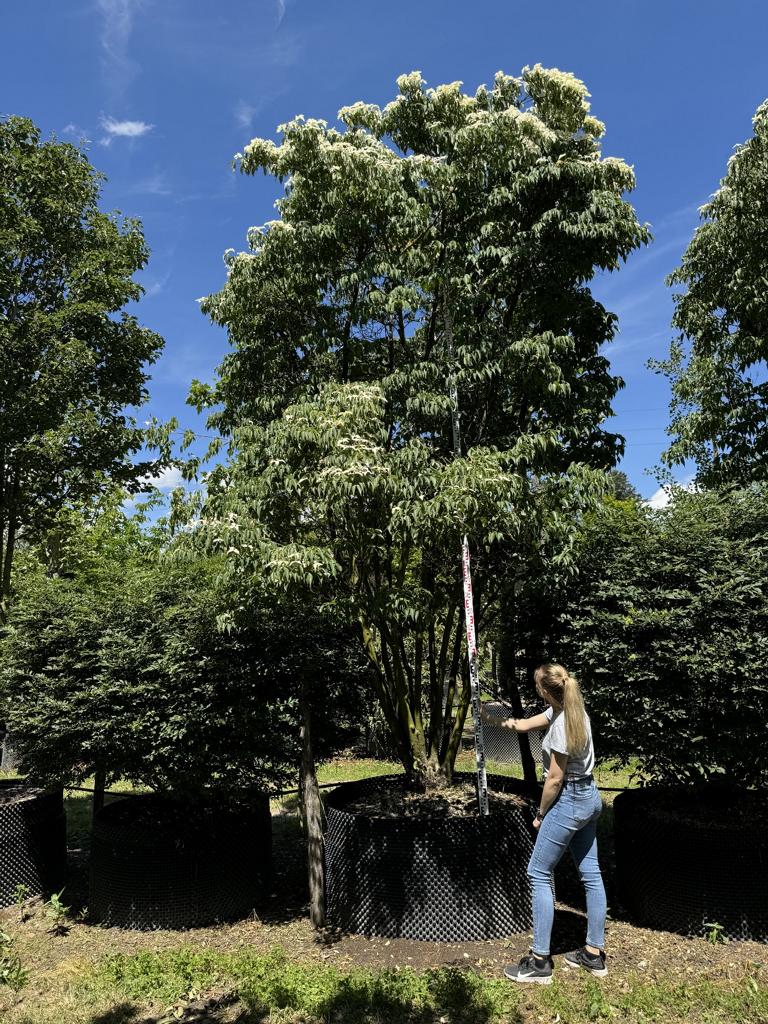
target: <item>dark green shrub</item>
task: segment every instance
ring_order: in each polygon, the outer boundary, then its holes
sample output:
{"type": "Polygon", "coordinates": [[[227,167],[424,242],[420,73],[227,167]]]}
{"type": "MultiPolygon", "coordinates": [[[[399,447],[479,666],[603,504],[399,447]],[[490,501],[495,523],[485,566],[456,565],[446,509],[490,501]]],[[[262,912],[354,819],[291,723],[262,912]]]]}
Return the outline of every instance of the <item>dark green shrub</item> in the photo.
{"type": "Polygon", "coordinates": [[[24,769],[31,777],[77,783],[102,770],[108,783],[122,777],[158,789],[193,795],[212,788],[293,785],[298,764],[298,692],[303,674],[310,680],[315,706],[315,737],[319,755],[349,741],[363,712],[358,706],[359,676],[366,671],[348,628],[313,609],[269,607],[257,601],[228,615],[229,595],[217,584],[215,559],[173,564],[139,537],[137,542],[78,557],[75,568],[55,577],[28,564],[3,643],[0,682],[7,717],[24,769]]]}
{"type": "Polygon", "coordinates": [[[768,504],[764,487],[723,494],[678,492],[668,508],[655,512],[633,502],[608,501],[586,529],[579,555],[579,576],[554,600],[551,634],[542,641],[547,656],[563,661],[581,679],[592,715],[600,752],[625,764],[636,760],[643,775],[659,781],[700,780],[721,777],[745,784],[764,784],[760,752],[766,749],[765,733],[768,710],[768,504]]]}

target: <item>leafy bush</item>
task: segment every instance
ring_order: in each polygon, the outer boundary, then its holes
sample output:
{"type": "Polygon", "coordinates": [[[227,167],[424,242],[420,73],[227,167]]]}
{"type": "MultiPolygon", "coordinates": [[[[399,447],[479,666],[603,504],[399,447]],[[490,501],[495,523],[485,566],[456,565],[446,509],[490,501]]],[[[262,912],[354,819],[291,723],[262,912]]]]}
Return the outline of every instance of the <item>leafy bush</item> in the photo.
{"type": "Polygon", "coordinates": [[[722,494],[678,492],[669,508],[655,512],[633,502],[609,501],[587,527],[579,554],[580,575],[557,600],[551,634],[544,642],[548,655],[563,661],[582,679],[602,752],[625,765],[636,759],[642,775],[657,781],[698,781],[721,777],[747,785],[764,782],[758,752],[765,747],[765,723],[768,718],[768,505],[765,488],[755,488],[722,494]]]}
{"type": "Polygon", "coordinates": [[[239,611],[226,630],[220,629],[229,598],[216,581],[216,560],[202,559],[186,564],[167,563],[143,538],[132,544],[79,552],[75,567],[56,577],[28,564],[3,645],[0,681],[7,716],[24,769],[31,777],[75,783],[103,771],[107,784],[122,777],[155,789],[190,794],[253,785],[282,785],[298,768],[298,684],[304,674],[315,680],[317,752],[345,742],[362,713],[355,704],[362,659],[344,623],[332,622],[314,609],[266,607],[260,603],[239,611]]]}

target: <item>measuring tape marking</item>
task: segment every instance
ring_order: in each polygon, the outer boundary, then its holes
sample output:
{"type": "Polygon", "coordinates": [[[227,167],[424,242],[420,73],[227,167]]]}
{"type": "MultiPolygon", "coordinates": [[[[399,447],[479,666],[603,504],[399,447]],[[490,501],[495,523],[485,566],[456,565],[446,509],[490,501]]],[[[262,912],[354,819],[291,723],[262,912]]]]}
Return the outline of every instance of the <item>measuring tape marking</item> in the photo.
{"type": "Polygon", "coordinates": [[[480,696],[478,663],[472,589],[470,558],[468,540],[466,535],[463,540],[462,555],[465,619],[471,690],[471,701],[474,723],[474,736],[478,791],[478,800],[481,815],[489,815],[488,791],[484,749],[483,729],[480,713],[480,696]]]}

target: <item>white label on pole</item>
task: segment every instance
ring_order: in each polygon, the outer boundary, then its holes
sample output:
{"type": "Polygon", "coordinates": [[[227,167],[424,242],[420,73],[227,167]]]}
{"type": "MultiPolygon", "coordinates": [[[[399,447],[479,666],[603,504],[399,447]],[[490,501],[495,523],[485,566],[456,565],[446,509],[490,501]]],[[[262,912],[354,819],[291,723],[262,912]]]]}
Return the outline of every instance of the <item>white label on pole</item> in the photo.
{"type": "Polygon", "coordinates": [[[480,716],[480,694],[478,668],[478,659],[474,618],[470,560],[468,540],[465,535],[463,542],[462,552],[465,620],[471,689],[471,702],[474,724],[475,751],[477,772],[478,800],[481,815],[489,815],[487,783],[482,722],[480,716]]]}

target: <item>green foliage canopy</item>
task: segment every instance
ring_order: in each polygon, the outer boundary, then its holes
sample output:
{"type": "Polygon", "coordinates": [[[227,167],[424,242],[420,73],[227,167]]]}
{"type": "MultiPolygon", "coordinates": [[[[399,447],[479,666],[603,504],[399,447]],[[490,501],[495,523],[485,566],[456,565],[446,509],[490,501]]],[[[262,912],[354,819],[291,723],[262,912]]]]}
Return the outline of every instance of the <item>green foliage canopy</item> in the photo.
{"type": "Polygon", "coordinates": [[[301,675],[308,663],[323,662],[330,680],[315,713],[318,756],[350,737],[366,665],[350,630],[311,609],[270,608],[257,602],[238,614],[239,624],[219,628],[231,607],[230,594],[218,584],[222,569],[213,559],[175,565],[160,557],[158,545],[112,504],[91,522],[76,522],[76,513],[67,513],[68,537],[54,577],[26,551],[19,568],[17,593],[0,650],[0,698],[25,774],[44,781],[80,782],[102,771],[108,784],[120,778],[192,798],[215,790],[222,795],[250,786],[269,787],[294,783],[300,758],[297,707],[301,675]]]}
{"type": "Polygon", "coordinates": [[[29,540],[43,533],[59,509],[107,486],[108,478],[124,483],[146,472],[148,466],[132,463],[130,456],[142,448],[146,435],[125,412],[126,406],[140,406],[146,397],[144,365],[156,359],[163,341],[121,309],[143,292],[132,276],[145,265],[148,255],[139,223],[98,211],[100,179],[83,152],[68,144],[41,141],[38,129],[27,119],[12,117],[0,122],[0,621],[6,615],[15,544],[22,532],[29,540]]]}
{"type": "Polygon", "coordinates": [[[673,397],[670,431],[674,438],[664,457],[670,466],[692,459],[697,463],[699,481],[706,486],[739,485],[768,478],[768,166],[768,100],[759,107],[753,120],[754,135],[730,157],[726,174],[713,198],[700,210],[704,219],[686,250],[680,267],[671,275],[670,283],[685,289],[677,294],[673,326],[681,331],[668,360],[654,365],[670,377],[673,397]]]}

